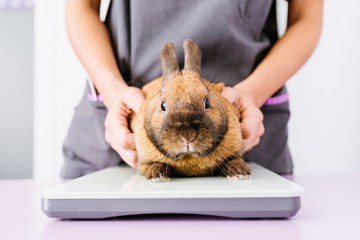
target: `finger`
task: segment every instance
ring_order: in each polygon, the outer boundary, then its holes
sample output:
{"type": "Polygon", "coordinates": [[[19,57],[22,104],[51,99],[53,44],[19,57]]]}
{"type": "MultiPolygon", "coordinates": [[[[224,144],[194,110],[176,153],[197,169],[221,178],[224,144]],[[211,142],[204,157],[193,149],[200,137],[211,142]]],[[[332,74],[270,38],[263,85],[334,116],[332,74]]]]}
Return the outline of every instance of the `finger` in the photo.
{"type": "Polygon", "coordinates": [[[134,150],[136,149],[135,140],[135,135],[132,133],[130,133],[126,135],[124,140],[120,142],[120,147],[126,150],[134,150]]]}
{"type": "Polygon", "coordinates": [[[256,146],[260,143],[260,137],[256,137],[252,142],[252,146],[250,147],[252,148],[256,146]]]}
{"type": "Polygon", "coordinates": [[[251,141],[250,139],[244,139],[243,142],[243,148],[244,152],[246,152],[250,150],[251,150],[252,146],[251,141]]]}
{"type": "Polygon", "coordinates": [[[109,142],[110,145],[121,157],[128,165],[134,168],[136,167],[137,157],[137,152],[134,150],[126,150],[120,147],[120,146],[115,140],[115,139],[112,134],[108,131],[106,131],[105,134],[105,138],[107,142],[109,142]]]}
{"type": "Polygon", "coordinates": [[[257,138],[245,139],[243,141],[243,146],[244,152],[250,151],[253,147],[257,146],[260,142],[260,137],[255,137],[257,138]]]}
{"type": "Polygon", "coordinates": [[[221,95],[225,98],[229,100],[228,97],[229,99],[229,94],[227,86],[226,88],[225,86],[221,92],[221,95]]]}
{"type": "Polygon", "coordinates": [[[110,114],[108,115],[106,120],[105,122],[105,126],[108,131],[111,132],[112,136],[114,137],[114,141],[116,141],[122,148],[127,149],[135,149],[135,143],[133,134],[132,134],[128,128],[128,124],[127,120],[126,113],[120,110],[117,114],[118,115],[110,114]]]}
{"type": "Polygon", "coordinates": [[[131,88],[131,89],[128,93],[129,97],[131,97],[132,101],[128,101],[126,102],[127,106],[131,109],[136,113],[138,113],[141,106],[145,100],[145,98],[141,90],[137,88],[131,88]]]}
{"type": "Polygon", "coordinates": [[[262,121],[258,129],[258,135],[259,137],[263,136],[265,132],[265,128],[263,123],[262,121]]]}
{"type": "Polygon", "coordinates": [[[119,146],[125,150],[132,150],[136,149],[135,142],[135,135],[132,133],[130,131],[127,127],[127,126],[120,125],[114,128],[110,131],[114,138],[114,142],[115,140],[119,146]]]}
{"type": "Polygon", "coordinates": [[[120,148],[118,153],[121,157],[127,164],[133,168],[136,168],[137,158],[137,154],[136,150],[125,150],[120,148]]]}
{"type": "Polygon", "coordinates": [[[236,92],[233,88],[229,87],[224,87],[221,93],[222,96],[226,99],[232,104],[236,107],[238,108],[239,97],[238,96],[236,92]]]}
{"type": "Polygon", "coordinates": [[[134,134],[131,133],[127,126],[128,125],[121,125],[119,124],[118,126],[112,127],[110,131],[114,138],[114,139],[120,147],[125,149],[127,150],[131,149],[135,149],[135,147],[134,134]]]}
{"type": "Polygon", "coordinates": [[[254,126],[249,126],[245,124],[242,125],[242,130],[243,140],[244,150],[247,151],[251,150],[254,146],[258,145],[260,141],[260,137],[264,134],[264,127],[262,123],[255,129],[254,126]]]}
{"type": "Polygon", "coordinates": [[[263,123],[263,116],[260,110],[256,109],[254,112],[254,109],[250,110],[246,109],[242,114],[241,118],[242,117],[240,125],[243,133],[243,138],[248,139],[255,135],[259,136],[263,135],[264,128],[263,123]]]}
{"type": "Polygon", "coordinates": [[[241,124],[240,122],[240,126],[242,131],[242,135],[243,139],[249,139],[251,136],[253,131],[251,127],[251,126],[248,125],[242,122],[241,124]]]}

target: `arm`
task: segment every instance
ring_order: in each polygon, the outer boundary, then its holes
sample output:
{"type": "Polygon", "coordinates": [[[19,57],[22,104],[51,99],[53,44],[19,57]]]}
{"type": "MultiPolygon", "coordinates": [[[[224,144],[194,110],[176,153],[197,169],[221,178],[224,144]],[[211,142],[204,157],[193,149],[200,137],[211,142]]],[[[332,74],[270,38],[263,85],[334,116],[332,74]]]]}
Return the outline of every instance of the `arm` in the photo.
{"type": "Polygon", "coordinates": [[[289,0],[288,24],[288,28],[283,37],[279,39],[264,59],[248,78],[231,88],[225,88],[222,94],[239,109],[242,114],[242,127],[244,140],[245,150],[249,150],[254,146],[258,144],[260,139],[264,132],[264,128],[262,123],[263,117],[259,109],[268,98],[281,88],[290,77],[298,71],[311,55],[316,46],[320,36],[322,25],[323,0],[289,0]]]}
{"type": "Polygon", "coordinates": [[[78,57],[92,79],[97,89],[103,97],[105,105],[109,108],[116,98],[117,92],[118,92],[127,87],[127,85],[123,79],[118,68],[112,48],[109,35],[105,25],[100,21],[99,16],[100,0],[68,0],[66,7],[66,25],[69,37],[73,47],[78,57]]]}
{"type": "Polygon", "coordinates": [[[68,0],[66,6],[66,25],[69,37],[75,52],[90,76],[95,86],[103,98],[105,106],[109,109],[106,119],[105,124],[106,129],[105,136],[106,141],[115,149],[128,164],[134,167],[137,159],[134,141],[134,136],[129,132],[127,119],[133,111],[137,112],[145,99],[140,89],[128,86],[123,79],[117,65],[115,57],[112,49],[110,37],[106,27],[99,19],[100,0],[68,0]]]}
{"type": "Polygon", "coordinates": [[[246,80],[236,85],[235,88],[246,92],[254,101],[257,107],[261,107],[266,100],[282,87],[289,78],[299,70],[312,54],[316,46],[320,36],[322,25],[322,18],[323,0],[289,0],[288,25],[288,29],[282,38],[278,40],[266,57],[246,80]]]}

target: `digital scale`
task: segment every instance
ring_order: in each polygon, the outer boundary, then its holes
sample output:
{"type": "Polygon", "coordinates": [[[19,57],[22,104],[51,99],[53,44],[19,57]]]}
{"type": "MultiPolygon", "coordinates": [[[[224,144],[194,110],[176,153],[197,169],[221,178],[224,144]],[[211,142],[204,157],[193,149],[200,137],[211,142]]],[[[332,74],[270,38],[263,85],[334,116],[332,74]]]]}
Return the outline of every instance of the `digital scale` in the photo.
{"type": "Polygon", "coordinates": [[[88,219],[95,219],[129,215],[150,214],[192,214],[209,215],[236,218],[284,218],[293,216],[301,209],[300,196],[305,192],[304,188],[254,163],[250,163],[252,174],[252,179],[232,179],[220,176],[185,178],[174,178],[166,182],[154,182],[150,181],[125,164],[105,169],[67,182],[41,192],[41,207],[46,216],[53,218],[88,219]]]}

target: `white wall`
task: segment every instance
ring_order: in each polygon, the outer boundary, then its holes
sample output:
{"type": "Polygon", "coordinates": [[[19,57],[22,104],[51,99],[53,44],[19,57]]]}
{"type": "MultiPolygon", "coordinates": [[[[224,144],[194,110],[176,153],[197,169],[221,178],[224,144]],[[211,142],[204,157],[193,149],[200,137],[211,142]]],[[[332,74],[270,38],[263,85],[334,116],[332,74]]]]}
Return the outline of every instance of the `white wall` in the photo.
{"type": "MultiPolygon", "coordinates": [[[[290,101],[292,109],[292,115],[290,125],[290,138],[289,142],[295,163],[295,174],[331,174],[360,173],[360,158],[357,152],[359,142],[357,138],[360,134],[360,113],[358,105],[360,98],[359,92],[360,88],[360,74],[356,67],[360,65],[360,48],[358,44],[360,37],[360,15],[356,13],[360,7],[360,1],[356,0],[337,1],[333,0],[326,0],[323,32],[319,45],[314,54],[308,62],[289,82],[290,101]]],[[[66,35],[64,20],[64,0],[51,1],[45,0],[37,0],[35,7],[35,102],[34,177],[44,179],[58,176],[62,163],[61,146],[73,113],[73,109],[80,100],[85,81],[85,72],[72,50],[66,35]]]]}
{"type": "Polygon", "coordinates": [[[1,88],[0,99],[0,179],[32,178],[32,143],[33,131],[32,127],[33,121],[33,90],[33,14],[32,10],[4,10],[0,1],[0,84],[1,88]]]}
{"type": "Polygon", "coordinates": [[[37,0],[34,9],[35,23],[35,62],[34,95],[34,171],[33,175],[35,179],[48,179],[58,177],[61,169],[63,159],[62,154],[62,143],[66,135],[68,127],[70,123],[74,108],[79,103],[85,84],[86,73],[73,51],[66,33],[64,12],[66,0],[58,0],[54,1],[44,0],[37,0]]]}
{"type": "Polygon", "coordinates": [[[290,103],[292,111],[290,126],[290,145],[295,164],[295,174],[331,174],[360,173],[360,156],[359,152],[360,144],[360,42],[360,0],[346,0],[342,1],[326,0],[324,8],[324,21],[322,35],[317,48],[311,58],[299,72],[289,81],[290,103]]]}

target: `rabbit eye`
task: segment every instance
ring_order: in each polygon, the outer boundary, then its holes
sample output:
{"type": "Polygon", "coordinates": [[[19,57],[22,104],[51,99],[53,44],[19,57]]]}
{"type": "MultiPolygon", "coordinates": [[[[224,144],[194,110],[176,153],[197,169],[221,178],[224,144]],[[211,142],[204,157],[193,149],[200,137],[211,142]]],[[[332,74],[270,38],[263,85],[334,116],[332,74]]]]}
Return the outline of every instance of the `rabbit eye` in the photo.
{"type": "Polygon", "coordinates": [[[206,98],[204,101],[204,109],[209,109],[210,107],[210,103],[208,99],[206,98]]]}
{"type": "Polygon", "coordinates": [[[167,108],[165,101],[162,101],[161,106],[161,110],[165,112],[166,112],[167,108]]]}

